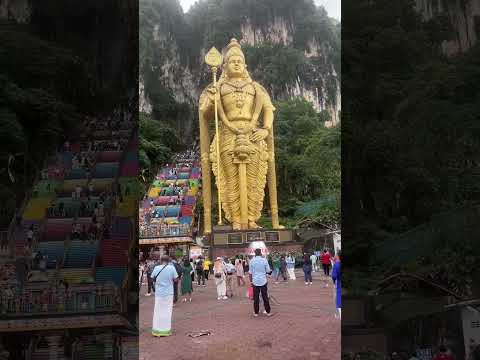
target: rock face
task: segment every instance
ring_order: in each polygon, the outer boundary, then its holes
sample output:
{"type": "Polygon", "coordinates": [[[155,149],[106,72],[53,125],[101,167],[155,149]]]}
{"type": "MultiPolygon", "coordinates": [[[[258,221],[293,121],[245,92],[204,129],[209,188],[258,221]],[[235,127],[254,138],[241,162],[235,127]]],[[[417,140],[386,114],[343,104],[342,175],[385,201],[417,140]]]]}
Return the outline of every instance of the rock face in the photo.
{"type": "MultiPolygon", "coordinates": [[[[340,79],[334,68],[333,64],[328,64],[328,49],[321,45],[315,37],[311,37],[307,42],[303,51],[306,62],[306,69],[298,73],[293,84],[286,84],[283,93],[273,95],[279,99],[283,99],[297,97],[301,96],[311,103],[317,112],[326,111],[330,114],[330,119],[325,126],[332,126],[338,124],[340,120],[339,116],[341,109],[341,102],[340,79]],[[322,71],[315,65],[307,60],[310,60],[326,58],[328,66],[327,71],[323,67],[322,71]],[[328,94],[326,82],[327,76],[333,77],[335,85],[335,93],[328,94]]],[[[241,24],[241,43],[253,46],[260,46],[267,43],[280,44],[289,47],[293,47],[295,32],[295,25],[284,18],[276,16],[271,22],[261,26],[254,26],[248,18],[241,24]]]]}
{"type": "MultiPolygon", "coordinates": [[[[302,64],[288,83],[284,83],[281,87],[269,88],[269,84],[255,76],[256,66],[248,63],[249,70],[253,77],[264,85],[275,100],[284,100],[295,97],[301,96],[310,102],[318,112],[327,111],[330,119],[325,125],[330,126],[338,123],[341,109],[341,99],[339,65],[336,71],[332,57],[333,50],[329,43],[322,39],[322,34],[312,34],[301,48],[296,41],[299,25],[289,16],[274,15],[268,16],[264,22],[259,22],[257,18],[242,15],[238,24],[231,24],[230,19],[220,19],[228,26],[223,30],[213,29],[226,38],[220,42],[211,35],[213,26],[202,28],[203,32],[195,31],[196,22],[203,21],[193,17],[200,12],[184,14],[177,0],[158,0],[170,13],[168,17],[165,13],[156,16],[152,3],[144,0],[140,3],[140,84],[139,91],[141,111],[150,113],[155,102],[152,95],[152,80],[171,90],[175,100],[179,103],[187,104],[192,110],[189,122],[183,125],[190,129],[196,128],[196,108],[201,89],[211,82],[212,75],[203,63],[204,54],[214,45],[218,47],[226,45],[229,38],[235,36],[246,47],[256,48],[265,45],[279,45],[285,48],[295,48],[303,59],[302,64]],[[185,38],[195,38],[196,49],[185,47],[185,38]],[[177,22],[182,22],[180,31],[176,26],[177,22]],[[188,34],[189,25],[192,32],[188,34]],[[172,24],[172,17],[176,22],[172,24]]],[[[264,73],[262,67],[258,73],[264,73]]],[[[304,4],[310,0],[302,0],[304,4]]],[[[231,3],[238,0],[230,0],[231,3]]]]}
{"type": "Polygon", "coordinates": [[[29,0],[0,0],[0,19],[14,21],[18,23],[28,23],[32,14],[32,8],[31,4],[29,0]]]}
{"type": "Polygon", "coordinates": [[[454,32],[452,40],[444,41],[442,45],[442,49],[445,54],[451,55],[468,50],[476,43],[480,34],[480,0],[416,0],[416,5],[417,9],[422,15],[425,20],[429,20],[440,15],[447,16],[454,32]]]}
{"type": "Polygon", "coordinates": [[[259,27],[254,26],[248,17],[241,25],[242,42],[247,43],[253,46],[262,44],[267,42],[278,43],[288,46],[292,44],[294,29],[293,25],[281,17],[275,16],[270,23],[265,24],[265,26],[259,27]]]}

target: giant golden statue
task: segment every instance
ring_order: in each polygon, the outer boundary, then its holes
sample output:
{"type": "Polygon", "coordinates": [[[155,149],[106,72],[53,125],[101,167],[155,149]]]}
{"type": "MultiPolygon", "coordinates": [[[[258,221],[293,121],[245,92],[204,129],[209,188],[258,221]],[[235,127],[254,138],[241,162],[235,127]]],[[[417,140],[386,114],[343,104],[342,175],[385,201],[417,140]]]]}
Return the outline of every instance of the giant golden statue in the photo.
{"type": "Polygon", "coordinates": [[[223,63],[220,53],[214,48],[206,55],[206,63],[212,67],[214,81],[201,94],[199,104],[200,137],[204,208],[205,232],[210,233],[212,229],[211,218],[211,168],[214,174],[218,191],[218,201],[222,204],[219,208],[219,224],[222,224],[221,208],[223,209],[226,219],[231,223],[234,230],[255,229],[263,206],[265,185],[268,180],[270,207],[273,227],[279,229],[275,168],[273,125],[275,109],[266,90],[250,78],[245,61],[245,57],[237,40],[233,38],[227,47],[223,63]],[[212,141],[209,132],[210,125],[215,122],[216,133],[212,141]],[[216,81],[217,68],[222,65],[222,73],[220,79],[216,81]]]}

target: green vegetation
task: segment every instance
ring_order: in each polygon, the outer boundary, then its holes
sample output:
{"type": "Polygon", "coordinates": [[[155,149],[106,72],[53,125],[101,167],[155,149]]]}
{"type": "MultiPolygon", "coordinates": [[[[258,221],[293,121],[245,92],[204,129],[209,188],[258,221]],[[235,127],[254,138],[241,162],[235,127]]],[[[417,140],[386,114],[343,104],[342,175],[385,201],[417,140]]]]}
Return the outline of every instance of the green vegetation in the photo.
{"type": "Polygon", "coordinates": [[[341,179],[340,162],[341,158],[340,147],[340,127],[328,129],[324,127],[324,120],[321,114],[316,113],[311,104],[301,98],[275,104],[277,108],[275,123],[275,140],[279,202],[282,216],[299,218],[303,217],[318,218],[326,224],[339,226],[340,220],[340,193],[341,179]]]}
{"type": "Polygon", "coordinates": [[[348,22],[345,35],[343,74],[343,135],[344,189],[343,198],[348,204],[344,209],[344,220],[348,219],[349,237],[344,237],[345,259],[353,259],[344,283],[350,289],[356,287],[355,280],[374,279],[396,271],[408,271],[421,274],[465,296],[474,294],[470,284],[478,282],[478,274],[464,272],[470,262],[480,260],[478,251],[470,251],[475,237],[474,226],[466,233],[458,231],[467,227],[466,218],[459,215],[469,208],[471,214],[478,213],[474,209],[480,202],[480,185],[478,181],[478,154],[480,150],[480,132],[478,95],[480,83],[480,50],[478,46],[463,54],[448,58],[440,53],[439,34],[450,34],[443,17],[424,24],[414,9],[412,1],[396,1],[377,0],[351,2],[343,10],[344,19],[348,22]],[[405,241],[413,239],[415,245],[409,246],[406,260],[399,263],[394,252],[383,266],[376,267],[380,250],[387,248],[405,248],[405,241]],[[441,221],[433,221],[440,212],[450,214],[441,221]],[[449,252],[452,256],[449,262],[446,256],[449,252]],[[449,241],[441,237],[443,232],[449,241]]]}
{"type": "MultiPolygon", "coordinates": [[[[2,228],[6,227],[13,216],[16,204],[19,205],[37,173],[47,157],[61,141],[65,135],[74,133],[80,120],[80,115],[73,103],[74,90],[69,87],[69,82],[78,78],[77,90],[81,96],[82,91],[88,92],[88,69],[85,64],[71,52],[43,40],[29,32],[26,26],[4,25],[5,27],[0,36],[2,47],[0,51],[0,116],[2,120],[0,124],[0,140],[3,146],[0,152],[2,175],[0,185],[1,213],[0,224],[2,228]],[[13,171],[16,184],[12,184],[6,170],[10,154],[15,156],[13,171]],[[24,48],[30,49],[27,53],[24,48]]],[[[80,96],[76,99],[80,102],[85,99],[80,96]]]]}
{"type": "Polygon", "coordinates": [[[179,139],[177,133],[168,123],[154,119],[149,115],[144,113],[140,113],[139,118],[140,123],[139,130],[140,143],[139,152],[140,167],[142,171],[143,182],[147,187],[161,166],[170,161],[174,152],[179,150],[179,139]]]}
{"type": "Polygon", "coordinates": [[[249,68],[254,69],[250,75],[257,81],[270,90],[275,94],[284,92],[287,86],[294,86],[298,75],[306,61],[302,51],[279,44],[266,43],[261,45],[256,46],[244,45],[243,49],[245,53],[247,63],[249,68]]]}
{"type": "Polygon", "coordinates": [[[86,114],[98,116],[126,103],[130,87],[139,72],[130,54],[136,53],[135,42],[125,42],[126,37],[132,34],[132,26],[135,27],[136,15],[130,18],[132,2],[122,4],[111,1],[100,6],[94,1],[86,1],[81,8],[73,6],[68,2],[50,2],[33,5],[31,23],[21,24],[0,20],[0,118],[0,138],[2,145],[0,152],[0,228],[6,228],[14,213],[15,207],[21,204],[36,175],[47,159],[66,138],[75,139],[81,134],[79,125],[86,114]],[[6,170],[9,154],[15,155],[13,170],[16,182],[12,185],[6,170]],[[92,10],[98,15],[92,16],[92,10]],[[92,31],[86,33],[85,28],[92,31]]]}

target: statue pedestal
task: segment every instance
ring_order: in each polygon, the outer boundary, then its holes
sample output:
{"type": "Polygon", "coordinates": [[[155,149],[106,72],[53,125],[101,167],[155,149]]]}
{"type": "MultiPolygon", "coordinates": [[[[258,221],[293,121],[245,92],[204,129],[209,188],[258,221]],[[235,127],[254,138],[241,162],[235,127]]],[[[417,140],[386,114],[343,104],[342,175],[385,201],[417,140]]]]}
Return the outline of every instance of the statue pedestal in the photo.
{"type": "Polygon", "coordinates": [[[214,225],[213,228],[212,232],[214,233],[218,232],[222,232],[229,231],[229,232],[233,231],[232,226],[229,224],[225,224],[227,225],[214,225]]]}
{"type": "Polygon", "coordinates": [[[212,241],[211,252],[212,258],[219,256],[225,256],[232,257],[241,254],[248,254],[250,246],[255,241],[263,242],[270,253],[275,251],[287,253],[293,251],[302,251],[302,243],[297,242],[294,230],[282,229],[273,230],[271,229],[259,229],[239,230],[233,231],[231,226],[215,226],[212,233],[212,241]]]}

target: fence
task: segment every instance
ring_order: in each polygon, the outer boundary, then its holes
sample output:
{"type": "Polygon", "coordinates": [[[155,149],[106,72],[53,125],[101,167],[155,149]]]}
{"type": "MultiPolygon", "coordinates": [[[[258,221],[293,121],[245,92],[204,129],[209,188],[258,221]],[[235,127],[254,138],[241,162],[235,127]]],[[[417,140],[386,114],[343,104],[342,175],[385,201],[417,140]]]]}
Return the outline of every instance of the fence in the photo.
{"type": "Polygon", "coordinates": [[[190,225],[186,224],[180,225],[159,225],[141,226],[140,231],[140,238],[164,237],[173,236],[185,236],[190,235],[191,229],[190,225]]]}
{"type": "Polygon", "coordinates": [[[48,314],[88,313],[97,312],[109,312],[119,310],[119,304],[117,300],[117,289],[111,287],[107,289],[103,288],[82,289],[82,291],[62,292],[54,292],[50,289],[38,290],[33,290],[18,296],[12,291],[7,289],[2,291],[0,295],[0,311],[1,315],[6,316],[33,315],[48,314]]]}

